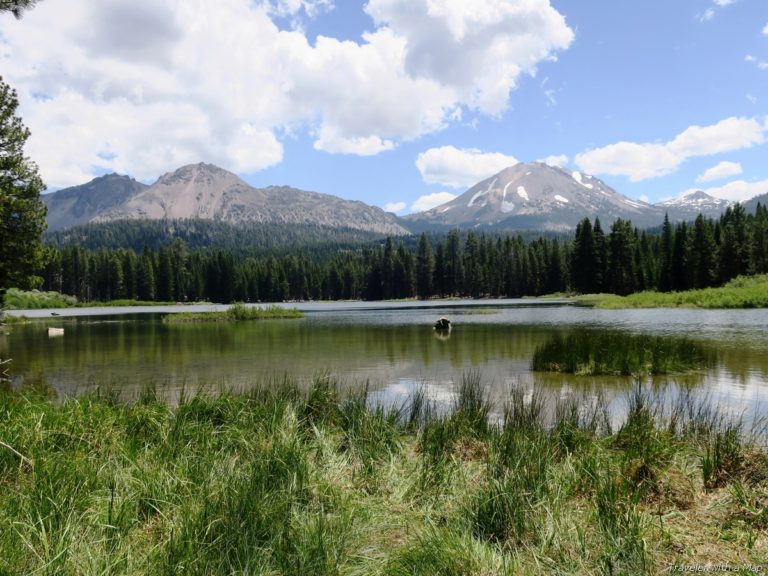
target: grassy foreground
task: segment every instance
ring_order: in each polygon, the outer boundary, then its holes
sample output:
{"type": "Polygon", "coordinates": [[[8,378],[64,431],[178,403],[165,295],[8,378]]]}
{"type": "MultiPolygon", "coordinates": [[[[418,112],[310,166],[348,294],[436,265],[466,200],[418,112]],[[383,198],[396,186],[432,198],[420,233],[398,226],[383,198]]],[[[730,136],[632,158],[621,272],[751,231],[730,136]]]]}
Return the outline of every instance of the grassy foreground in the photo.
{"type": "Polygon", "coordinates": [[[601,403],[586,411],[574,403],[562,403],[550,414],[539,395],[513,394],[499,424],[494,424],[477,375],[466,376],[451,414],[440,417],[420,393],[400,410],[372,409],[365,394],[343,398],[332,381],[321,377],[304,393],[289,382],[266,386],[246,395],[194,396],[171,408],[149,391],[131,405],[109,396],[90,395],[55,404],[38,391],[0,394],[0,574],[111,575],[297,574],[332,575],[658,574],[672,566],[714,564],[764,565],[768,554],[768,457],[746,441],[738,425],[724,420],[685,393],[668,410],[640,390],[631,395],[626,423],[612,431],[601,403]]]}
{"type": "Polygon", "coordinates": [[[607,309],[634,308],[655,308],[680,307],[718,309],[768,308],[768,275],[737,277],[723,287],[665,293],[648,291],[635,293],[627,296],[622,296],[606,294],[580,296],[575,300],[579,303],[607,309]]]}
{"type": "Polygon", "coordinates": [[[305,317],[302,311],[294,308],[285,308],[275,305],[271,305],[264,307],[249,307],[241,303],[237,303],[222,311],[198,312],[187,312],[170,314],[163,317],[163,323],[173,324],[195,322],[209,322],[276,319],[296,319],[305,317]]]}

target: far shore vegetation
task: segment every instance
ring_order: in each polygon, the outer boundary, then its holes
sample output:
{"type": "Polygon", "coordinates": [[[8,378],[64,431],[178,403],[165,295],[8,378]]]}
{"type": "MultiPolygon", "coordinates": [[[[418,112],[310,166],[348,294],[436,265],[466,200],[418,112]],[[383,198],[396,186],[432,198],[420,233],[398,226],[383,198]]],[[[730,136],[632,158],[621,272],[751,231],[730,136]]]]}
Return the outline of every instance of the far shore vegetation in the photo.
{"type": "MultiPolygon", "coordinates": [[[[768,307],[768,274],[752,276],[740,276],[732,280],[722,287],[670,292],[645,291],[623,296],[612,294],[596,294],[574,295],[566,293],[557,293],[544,296],[543,298],[570,300],[580,305],[606,309],[639,308],[669,308],[676,307],[714,309],[764,308],[768,307]]],[[[104,302],[93,301],[80,304],[76,298],[56,292],[44,292],[36,290],[24,291],[12,288],[7,291],[5,304],[7,310],[20,310],[104,306],[124,307],[133,306],[165,306],[179,304],[175,302],[165,302],[130,300],[115,300],[104,302]]],[[[467,314],[489,314],[495,311],[478,309],[467,314]]],[[[186,318],[196,315],[193,313],[181,313],[173,316],[186,318]]],[[[12,316],[5,316],[5,322],[10,324],[12,316]]]]}
{"type": "Polygon", "coordinates": [[[93,301],[79,302],[76,297],[53,291],[42,291],[34,289],[26,291],[15,288],[9,288],[5,295],[5,308],[9,310],[27,310],[84,307],[117,307],[140,306],[164,306],[177,304],[177,302],[165,301],[144,301],[132,299],[124,299],[104,301],[93,301]]]}
{"type": "Polygon", "coordinates": [[[240,321],[274,319],[297,319],[305,317],[303,312],[295,308],[286,308],[276,305],[262,306],[248,306],[242,303],[236,303],[225,310],[217,311],[193,312],[186,312],[169,314],[163,317],[163,322],[169,324],[205,322],[240,321]]]}
{"type": "Polygon", "coordinates": [[[344,393],[330,377],[318,377],[308,390],[289,380],[262,383],[247,394],[185,395],[170,405],[153,388],[130,400],[105,391],[57,401],[44,388],[0,392],[0,527],[0,574],[119,574],[126,575],[283,574],[403,576],[420,575],[662,574],[674,566],[764,566],[768,553],[768,456],[760,447],[762,430],[721,414],[697,394],[684,390],[671,397],[639,385],[624,398],[625,415],[615,422],[601,398],[575,397],[549,405],[540,391],[516,390],[503,407],[490,405],[479,374],[466,374],[449,411],[439,409],[420,391],[396,409],[380,406],[364,391],[344,393]]]}
{"type": "Polygon", "coordinates": [[[576,296],[577,303],[608,309],[635,308],[663,308],[680,307],[714,309],[764,308],[768,307],[768,274],[754,276],[739,276],[722,287],[674,292],[665,292],[645,291],[623,296],[607,294],[576,296]]]}

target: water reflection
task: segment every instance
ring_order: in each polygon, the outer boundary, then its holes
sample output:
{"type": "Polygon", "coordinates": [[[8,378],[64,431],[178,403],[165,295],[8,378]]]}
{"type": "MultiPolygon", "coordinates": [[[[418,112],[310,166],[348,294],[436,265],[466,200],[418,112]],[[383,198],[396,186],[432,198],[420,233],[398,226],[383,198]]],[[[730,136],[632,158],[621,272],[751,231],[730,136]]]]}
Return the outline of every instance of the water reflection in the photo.
{"type": "Polygon", "coordinates": [[[398,398],[416,386],[427,386],[430,397],[449,399],[464,372],[479,369],[493,396],[501,403],[511,388],[542,389],[553,399],[581,396],[613,395],[632,388],[632,377],[579,376],[530,372],[530,362],[535,349],[553,337],[583,330],[605,330],[689,337],[709,343],[716,356],[714,368],[680,376],[651,378],[648,384],[660,387],[696,387],[736,410],[748,408],[768,413],[768,339],[763,328],[768,322],[768,313],[759,310],[749,314],[697,311],[598,311],[564,307],[543,308],[495,307],[486,305],[482,308],[339,309],[310,311],[304,320],[164,325],[159,315],[56,318],[7,328],[10,333],[0,337],[0,358],[13,358],[9,366],[13,386],[48,385],[64,396],[98,387],[114,389],[126,397],[134,396],[150,384],[171,399],[182,389],[246,390],[263,381],[288,375],[306,386],[317,373],[329,372],[350,386],[365,383],[378,396],[398,398]],[[451,318],[454,328],[449,334],[437,334],[432,325],[442,315],[451,318]],[[64,327],[64,337],[48,339],[47,326],[64,327]]]}

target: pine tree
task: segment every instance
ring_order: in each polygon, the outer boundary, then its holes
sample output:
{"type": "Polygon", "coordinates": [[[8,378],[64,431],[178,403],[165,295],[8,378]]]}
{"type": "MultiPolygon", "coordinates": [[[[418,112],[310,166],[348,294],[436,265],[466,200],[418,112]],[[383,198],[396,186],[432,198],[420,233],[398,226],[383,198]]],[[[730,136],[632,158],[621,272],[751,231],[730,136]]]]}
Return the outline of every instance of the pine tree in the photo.
{"type": "Polygon", "coordinates": [[[137,287],[139,299],[143,301],[155,301],[156,290],[154,266],[154,258],[149,250],[145,250],[139,259],[137,273],[137,287]]]}
{"type": "Polygon", "coordinates": [[[610,259],[610,288],[613,293],[624,295],[632,293],[636,289],[637,275],[635,256],[635,250],[636,238],[635,233],[630,222],[618,218],[612,225],[609,237],[610,259]]]}
{"type": "Polygon", "coordinates": [[[416,271],[416,276],[417,294],[420,299],[427,299],[433,294],[433,277],[435,265],[432,249],[428,240],[426,234],[422,233],[419,240],[417,256],[416,271]]]}
{"type": "Polygon", "coordinates": [[[673,264],[673,236],[672,227],[669,220],[668,214],[665,213],[660,244],[660,266],[658,286],[659,291],[664,292],[669,292],[672,288],[673,264]]]}
{"type": "Polygon", "coordinates": [[[572,260],[571,264],[573,288],[578,292],[585,294],[595,292],[597,286],[596,277],[598,272],[596,258],[597,253],[594,240],[592,224],[587,217],[577,224],[575,239],[572,254],[572,260]]]}
{"type": "Polygon", "coordinates": [[[39,0],[0,0],[0,12],[10,11],[16,18],[20,18],[25,10],[29,9],[35,5],[39,0]]]}
{"type": "Polygon", "coordinates": [[[754,274],[762,274],[768,272],[768,208],[762,205],[758,202],[752,224],[751,263],[750,272],[754,274]]]}
{"type": "Polygon", "coordinates": [[[689,276],[687,268],[686,248],[687,244],[688,229],[685,222],[681,222],[677,227],[674,234],[671,271],[671,290],[676,291],[686,290],[689,286],[689,276]]]}
{"type": "Polygon", "coordinates": [[[690,287],[697,289],[709,287],[714,283],[716,263],[715,256],[715,243],[712,224],[710,220],[704,218],[701,213],[696,218],[692,232],[689,236],[688,241],[689,246],[688,251],[689,276],[691,280],[690,287]]]}
{"type": "Polygon", "coordinates": [[[722,238],[720,247],[719,268],[719,282],[724,283],[739,275],[748,273],[749,267],[750,242],[746,225],[746,213],[742,205],[737,203],[732,207],[728,207],[721,219],[722,238]]]}
{"type": "Polygon", "coordinates": [[[453,230],[448,233],[446,240],[445,261],[445,295],[451,296],[458,295],[463,284],[464,274],[460,244],[460,238],[457,230],[453,230]]]}
{"type": "Polygon", "coordinates": [[[39,286],[42,280],[37,274],[43,268],[45,253],[41,239],[46,226],[46,208],[40,196],[45,187],[38,173],[37,165],[24,156],[23,147],[30,133],[16,114],[18,103],[16,92],[0,78],[0,306],[6,289],[12,287],[27,289],[39,286]]]}
{"type": "Polygon", "coordinates": [[[608,242],[604,232],[601,226],[600,220],[596,216],[593,228],[593,232],[595,247],[595,267],[594,290],[597,292],[603,292],[608,290],[609,275],[608,271],[609,259],[609,251],[608,242]]]}

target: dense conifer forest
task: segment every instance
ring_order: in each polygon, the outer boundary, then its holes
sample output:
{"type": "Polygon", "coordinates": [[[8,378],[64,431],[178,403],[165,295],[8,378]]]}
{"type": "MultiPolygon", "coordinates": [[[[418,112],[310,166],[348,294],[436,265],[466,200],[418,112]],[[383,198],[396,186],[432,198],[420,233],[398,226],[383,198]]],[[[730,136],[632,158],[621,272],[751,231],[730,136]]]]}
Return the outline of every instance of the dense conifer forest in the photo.
{"type": "Polygon", "coordinates": [[[171,242],[155,242],[169,235],[168,223],[146,222],[133,226],[93,226],[90,242],[72,242],[65,232],[50,238],[48,263],[42,272],[43,288],[73,295],[83,302],[113,300],[247,302],[296,300],[383,299],[449,297],[488,298],[534,296],[560,292],[628,294],[643,290],[674,291],[722,285],[738,275],[768,273],[768,210],[760,204],[752,215],[739,204],[729,207],[719,219],[698,218],[692,223],[671,224],[667,218],[659,231],[642,231],[620,218],[605,229],[599,220],[582,219],[573,238],[541,237],[453,231],[439,235],[373,240],[351,230],[335,237],[324,229],[292,231],[288,227],[239,231],[189,223],[171,242]],[[217,247],[205,247],[213,237],[218,237],[217,247]],[[96,239],[103,244],[98,248],[88,248],[96,239]]]}

